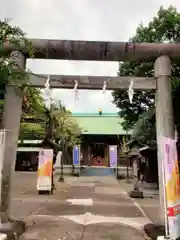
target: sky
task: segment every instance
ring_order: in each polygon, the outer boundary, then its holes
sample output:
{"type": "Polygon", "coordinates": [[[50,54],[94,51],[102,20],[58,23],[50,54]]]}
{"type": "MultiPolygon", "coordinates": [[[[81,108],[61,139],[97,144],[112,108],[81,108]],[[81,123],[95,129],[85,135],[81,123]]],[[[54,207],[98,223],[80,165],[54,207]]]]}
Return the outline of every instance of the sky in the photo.
{"type": "MultiPolygon", "coordinates": [[[[11,23],[17,25],[26,32],[28,37],[33,38],[39,38],[79,40],[91,40],[114,41],[126,41],[135,34],[137,26],[141,23],[147,24],[157,12],[160,6],[168,7],[171,4],[180,10],[180,0],[153,0],[149,1],[145,0],[83,0],[8,0],[0,0],[1,5],[0,12],[0,19],[11,18],[11,23]]],[[[110,76],[116,76],[118,68],[118,63],[103,62],[85,62],[53,60],[28,60],[26,67],[35,73],[43,74],[62,74],[110,76]]],[[[93,91],[87,90],[79,91],[78,100],[75,100],[75,95],[73,90],[56,89],[52,93],[54,98],[61,101],[69,109],[73,112],[95,112],[100,108],[105,112],[117,112],[116,106],[112,102],[111,92],[107,92],[103,95],[101,91],[93,91]]]]}

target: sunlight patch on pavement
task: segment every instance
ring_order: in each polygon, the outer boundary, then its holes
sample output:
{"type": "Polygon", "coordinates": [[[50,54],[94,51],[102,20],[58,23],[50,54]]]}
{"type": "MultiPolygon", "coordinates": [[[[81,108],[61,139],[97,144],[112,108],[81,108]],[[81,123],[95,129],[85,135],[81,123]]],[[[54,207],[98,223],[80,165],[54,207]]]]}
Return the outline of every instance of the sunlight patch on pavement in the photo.
{"type": "Polygon", "coordinates": [[[139,230],[143,228],[144,224],[149,223],[146,218],[143,217],[139,218],[133,218],[117,217],[103,216],[91,214],[92,213],[88,212],[82,215],[68,215],[62,216],[63,218],[68,219],[74,222],[85,226],[88,225],[102,223],[112,223],[119,224],[123,225],[130,226],[139,230]]]}
{"type": "Polygon", "coordinates": [[[47,215],[31,215],[31,218],[30,216],[29,220],[32,219],[34,220],[38,218],[42,218],[44,220],[57,221],[61,221],[64,219],[69,220],[77,224],[87,226],[87,225],[100,224],[106,224],[111,223],[118,224],[131,227],[136,229],[138,230],[142,230],[145,224],[148,224],[149,222],[146,218],[142,217],[131,218],[119,217],[104,216],[91,214],[90,212],[86,212],[85,214],[81,215],[65,215],[61,216],[47,215]]]}
{"type": "Polygon", "coordinates": [[[93,200],[89,198],[90,199],[68,199],[66,200],[67,202],[72,204],[73,205],[79,205],[88,206],[92,206],[93,204],[93,200]]]}

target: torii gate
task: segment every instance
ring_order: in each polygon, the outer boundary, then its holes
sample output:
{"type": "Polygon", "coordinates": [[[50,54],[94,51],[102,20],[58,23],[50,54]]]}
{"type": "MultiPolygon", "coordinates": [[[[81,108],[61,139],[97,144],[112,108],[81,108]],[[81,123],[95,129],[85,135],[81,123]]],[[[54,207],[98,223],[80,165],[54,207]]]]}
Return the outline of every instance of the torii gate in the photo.
{"type": "MultiPolygon", "coordinates": [[[[162,169],[162,164],[163,154],[161,145],[163,136],[171,138],[174,138],[174,128],[172,107],[171,84],[170,78],[171,76],[171,63],[170,58],[176,60],[180,60],[180,44],[166,43],[139,43],[117,42],[77,41],[71,41],[36,39],[30,39],[35,49],[35,53],[34,58],[43,59],[57,59],[97,61],[125,61],[129,60],[142,61],[154,61],[154,78],[134,78],[134,84],[133,88],[141,90],[156,89],[156,126],[157,132],[158,154],[159,183],[160,187],[160,207],[162,222],[164,222],[164,195],[162,169]]],[[[14,162],[16,157],[17,144],[19,132],[22,103],[22,94],[20,89],[14,86],[8,86],[5,96],[4,115],[4,128],[11,131],[7,135],[5,147],[5,160],[3,163],[3,180],[1,184],[1,197],[0,214],[2,223],[8,222],[9,198],[10,186],[10,178],[11,166],[14,162]]],[[[78,80],[78,89],[101,89],[105,80],[107,83],[107,89],[111,90],[118,89],[124,90],[128,88],[130,81],[130,77],[117,77],[77,76],[67,76],[51,75],[51,87],[58,88],[74,88],[74,80],[78,80]]],[[[26,48],[22,43],[18,49],[7,43],[3,47],[4,51],[15,53],[17,61],[21,69],[25,69],[26,59],[30,57],[26,48]]],[[[44,87],[47,76],[43,75],[39,76],[34,74],[29,77],[33,87],[44,87]]]]}

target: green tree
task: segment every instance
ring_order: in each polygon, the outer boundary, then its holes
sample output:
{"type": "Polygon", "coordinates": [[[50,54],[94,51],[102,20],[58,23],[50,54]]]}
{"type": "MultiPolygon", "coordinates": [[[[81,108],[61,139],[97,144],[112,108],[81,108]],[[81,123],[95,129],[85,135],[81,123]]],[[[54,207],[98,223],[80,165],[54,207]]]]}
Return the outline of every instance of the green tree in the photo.
{"type": "MultiPolygon", "coordinates": [[[[20,45],[20,41],[24,43],[27,47],[29,51],[31,56],[33,57],[33,48],[31,44],[25,37],[25,33],[18,27],[10,25],[8,20],[3,20],[5,21],[0,21],[0,57],[1,55],[0,62],[0,121],[2,118],[3,112],[4,98],[5,90],[7,85],[12,83],[16,83],[20,85],[23,89],[24,97],[23,95],[22,118],[22,123],[28,118],[36,118],[36,119],[44,114],[44,108],[43,99],[41,93],[39,89],[33,88],[29,85],[28,78],[29,71],[21,71],[17,65],[15,61],[8,52],[5,52],[3,46],[8,42],[12,43],[18,47],[20,45]]],[[[22,140],[25,135],[31,138],[36,130],[40,129],[39,123],[38,126],[30,124],[26,124],[21,124],[20,136],[22,140]]]]}
{"type": "Polygon", "coordinates": [[[45,135],[45,124],[47,121],[46,112],[44,102],[41,91],[40,90],[36,88],[32,88],[28,86],[26,86],[24,90],[24,94],[22,110],[22,114],[20,132],[20,138],[23,142],[23,139],[43,139],[45,135]]]}
{"type": "MultiPolygon", "coordinates": [[[[177,43],[180,42],[180,15],[174,7],[170,6],[168,9],[160,8],[156,16],[151,20],[147,26],[140,24],[136,31],[136,35],[129,40],[132,42],[173,42],[177,43]]],[[[141,121],[136,125],[136,132],[135,136],[140,136],[137,132],[138,126],[143,126],[143,122],[145,124],[148,118],[151,123],[152,127],[155,127],[155,122],[153,122],[154,116],[150,110],[150,114],[144,115],[144,112],[149,111],[149,109],[154,109],[154,91],[135,91],[132,105],[129,101],[127,91],[117,91],[119,90],[113,92],[113,98],[116,105],[120,110],[120,116],[124,118],[124,127],[129,128],[133,128],[137,121],[141,121]]],[[[145,62],[141,63],[132,61],[130,62],[126,62],[120,65],[119,71],[119,75],[124,76],[146,76],[148,77],[153,76],[153,62],[145,62]]],[[[172,65],[172,71],[173,93],[174,101],[175,123],[178,124],[180,119],[177,109],[179,102],[179,98],[177,98],[179,90],[180,78],[180,68],[178,64],[174,63],[172,65]]],[[[150,129],[143,128],[145,131],[150,129]]],[[[145,139],[147,140],[148,134],[145,139]]]]}
{"type": "Polygon", "coordinates": [[[137,121],[133,130],[132,140],[138,140],[138,143],[143,146],[144,145],[154,146],[156,143],[156,136],[155,119],[155,109],[149,109],[149,111],[147,111],[141,114],[139,117],[138,121],[137,121]]]}
{"type": "Polygon", "coordinates": [[[19,27],[10,25],[8,20],[4,20],[4,21],[0,20],[0,57],[1,55],[0,62],[0,91],[1,95],[3,95],[5,90],[5,86],[8,84],[15,83],[20,84],[22,87],[27,84],[28,72],[24,71],[21,71],[17,65],[14,57],[9,54],[9,52],[5,51],[4,45],[5,46],[7,42],[14,45],[18,48],[23,41],[24,44],[27,48],[31,56],[33,56],[33,47],[31,43],[25,36],[25,34],[19,27]]]}
{"type": "Polygon", "coordinates": [[[7,85],[13,83],[18,84],[22,88],[24,93],[23,98],[22,113],[20,135],[21,141],[25,138],[47,138],[50,140],[54,140],[57,142],[63,139],[68,146],[72,145],[76,142],[80,132],[78,126],[71,117],[71,113],[66,110],[64,106],[60,105],[59,107],[53,106],[52,107],[51,111],[46,111],[42,95],[40,89],[30,87],[28,76],[30,72],[21,70],[16,64],[15,60],[11,57],[9,53],[4,50],[3,46],[8,42],[12,43],[19,48],[20,42],[24,41],[24,43],[28,49],[33,58],[33,48],[30,42],[26,39],[25,34],[19,27],[13,26],[10,25],[8,20],[0,21],[0,86],[0,87],[0,115],[2,118],[3,111],[3,107],[5,90],[7,85]]]}
{"type": "Polygon", "coordinates": [[[63,172],[63,166],[65,158],[67,159],[70,157],[69,152],[70,149],[72,153],[72,148],[75,144],[79,144],[80,142],[81,129],[79,127],[78,123],[72,117],[72,115],[70,111],[66,110],[65,106],[64,106],[60,103],[59,102],[59,106],[53,105],[51,105],[51,110],[47,111],[47,115],[49,120],[47,125],[46,134],[46,139],[48,142],[52,142],[50,139],[54,140],[55,143],[53,143],[55,150],[56,148],[54,157],[56,158],[58,150],[62,151],[61,162],[61,169],[59,181],[64,181],[63,172]]]}
{"type": "Polygon", "coordinates": [[[76,144],[79,143],[79,138],[81,133],[81,129],[80,129],[78,124],[72,116],[71,112],[69,111],[60,103],[59,106],[53,105],[52,105],[51,109],[48,114],[51,122],[50,133],[48,134],[51,134],[53,139],[57,142],[60,142],[61,148],[61,150],[64,150],[64,146],[71,147],[76,144]]]}
{"type": "Polygon", "coordinates": [[[19,138],[23,144],[23,141],[27,139],[28,140],[43,140],[45,135],[45,129],[44,124],[30,123],[22,122],[24,123],[21,123],[20,131],[19,136],[19,138]]]}

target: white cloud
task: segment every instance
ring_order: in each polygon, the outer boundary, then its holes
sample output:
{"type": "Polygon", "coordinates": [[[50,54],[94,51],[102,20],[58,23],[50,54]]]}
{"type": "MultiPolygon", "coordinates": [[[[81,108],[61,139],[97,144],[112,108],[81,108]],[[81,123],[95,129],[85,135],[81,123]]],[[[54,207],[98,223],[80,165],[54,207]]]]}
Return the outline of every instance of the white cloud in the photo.
{"type": "MultiPolygon", "coordinates": [[[[118,0],[77,0],[75,1],[69,0],[6,0],[6,1],[0,0],[1,5],[0,12],[0,19],[10,17],[13,23],[19,25],[27,33],[29,37],[38,38],[50,38],[90,40],[99,40],[122,41],[128,40],[135,32],[136,28],[140,22],[147,23],[154,16],[161,5],[167,6],[171,4],[180,9],[179,0],[153,0],[149,1],[139,0],[134,1],[118,0]]],[[[116,75],[117,69],[117,63],[96,63],[64,61],[28,61],[28,68],[31,68],[35,72],[39,73],[64,74],[81,74],[104,75],[116,75]]],[[[54,95],[61,99],[68,106],[72,106],[75,111],[95,111],[100,107],[109,112],[116,111],[115,106],[111,102],[111,96],[101,97],[97,93],[90,91],[81,91],[79,101],[75,103],[72,91],[62,90],[55,90],[54,95]]]]}

